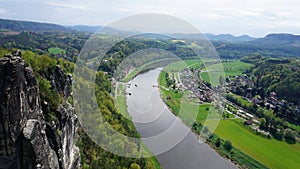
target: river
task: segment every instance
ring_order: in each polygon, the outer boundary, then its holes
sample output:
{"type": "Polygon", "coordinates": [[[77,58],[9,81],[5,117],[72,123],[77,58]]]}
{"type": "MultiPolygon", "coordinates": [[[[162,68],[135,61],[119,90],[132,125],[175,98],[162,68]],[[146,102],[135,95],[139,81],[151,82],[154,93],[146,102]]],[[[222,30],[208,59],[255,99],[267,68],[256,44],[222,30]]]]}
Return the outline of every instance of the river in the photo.
{"type": "Polygon", "coordinates": [[[157,80],[161,69],[154,69],[137,76],[129,82],[131,86],[125,90],[132,95],[127,95],[126,102],[127,100],[128,111],[138,131],[143,136],[143,141],[149,149],[153,152],[164,169],[233,169],[237,168],[234,164],[218,155],[215,151],[206,144],[199,140],[195,134],[177,117],[170,111],[161,98],[159,89],[154,86],[158,86],[157,80]]]}

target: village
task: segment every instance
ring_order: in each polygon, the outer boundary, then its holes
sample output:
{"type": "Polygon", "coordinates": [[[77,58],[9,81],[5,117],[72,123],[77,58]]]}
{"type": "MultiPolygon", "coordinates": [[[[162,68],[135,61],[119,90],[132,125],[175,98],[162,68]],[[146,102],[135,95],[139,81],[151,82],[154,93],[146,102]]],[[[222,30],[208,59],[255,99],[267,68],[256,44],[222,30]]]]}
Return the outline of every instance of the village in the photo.
{"type": "MultiPolygon", "coordinates": [[[[240,96],[241,98],[254,105],[264,107],[272,110],[281,108],[285,106],[290,108],[300,113],[300,109],[299,105],[295,106],[294,104],[278,98],[276,92],[270,92],[268,96],[264,100],[258,95],[254,95],[250,92],[252,92],[253,83],[250,78],[250,77],[245,74],[238,76],[226,77],[224,85],[220,86],[212,87],[201,80],[198,75],[200,70],[193,71],[188,68],[181,71],[170,73],[169,77],[171,82],[173,82],[173,89],[184,91],[189,91],[188,97],[198,99],[200,104],[207,103],[211,103],[215,98],[213,93],[217,91],[221,88],[225,91],[225,95],[230,94],[234,94],[240,96]]],[[[239,118],[243,119],[245,125],[250,126],[256,133],[260,133],[269,137],[270,133],[260,129],[260,118],[257,117],[254,112],[236,104],[236,103],[225,98],[224,111],[233,115],[234,115],[234,118],[239,118]]]]}

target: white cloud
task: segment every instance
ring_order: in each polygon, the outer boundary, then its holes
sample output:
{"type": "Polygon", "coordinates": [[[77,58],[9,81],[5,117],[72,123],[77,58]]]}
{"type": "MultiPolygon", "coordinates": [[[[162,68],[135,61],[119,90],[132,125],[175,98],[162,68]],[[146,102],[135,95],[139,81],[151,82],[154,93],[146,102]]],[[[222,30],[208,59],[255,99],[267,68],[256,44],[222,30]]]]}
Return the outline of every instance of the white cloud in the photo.
{"type": "Polygon", "coordinates": [[[4,8],[0,8],[0,14],[8,14],[10,11],[8,9],[4,8]]]}
{"type": "Polygon", "coordinates": [[[47,2],[47,4],[54,7],[54,8],[69,9],[77,9],[81,10],[86,9],[84,10],[88,9],[87,7],[83,6],[82,2],[81,4],[66,3],[64,2],[47,2]]]}

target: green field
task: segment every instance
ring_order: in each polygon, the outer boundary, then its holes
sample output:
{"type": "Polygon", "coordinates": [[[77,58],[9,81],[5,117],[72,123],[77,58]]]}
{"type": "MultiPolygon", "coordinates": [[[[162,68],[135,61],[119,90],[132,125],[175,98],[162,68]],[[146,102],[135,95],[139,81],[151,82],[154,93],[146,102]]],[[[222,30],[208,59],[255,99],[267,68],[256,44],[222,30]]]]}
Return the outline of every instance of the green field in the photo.
{"type": "Polygon", "coordinates": [[[173,63],[170,64],[163,69],[166,71],[179,71],[189,67],[190,68],[198,68],[202,65],[202,61],[199,59],[192,59],[190,60],[186,60],[173,63]]]}
{"type": "Polygon", "coordinates": [[[208,66],[200,73],[200,77],[203,81],[208,82],[209,82],[214,86],[216,86],[219,82],[219,77],[222,76],[233,76],[240,75],[247,69],[251,67],[251,64],[238,61],[231,61],[233,62],[228,62],[216,64],[208,66]],[[212,77],[209,77],[209,73],[210,75],[212,77]],[[224,73],[223,71],[224,69],[224,73]]]}
{"type": "Polygon", "coordinates": [[[60,54],[65,54],[66,52],[66,51],[58,47],[52,47],[48,49],[48,52],[51,54],[57,55],[60,54]]]}
{"type": "Polygon", "coordinates": [[[268,139],[264,137],[257,135],[249,129],[245,128],[240,120],[221,120],[215,132],[215,133],[225,140],[230,140],[234,146],[247,154],[257,160],[264,164],[268,167],[276,169],[289,169],[287,168],[293,169],[300,168],[300,144],[289,144],[282,141],[278,141],[274,139],[268,139]]]}

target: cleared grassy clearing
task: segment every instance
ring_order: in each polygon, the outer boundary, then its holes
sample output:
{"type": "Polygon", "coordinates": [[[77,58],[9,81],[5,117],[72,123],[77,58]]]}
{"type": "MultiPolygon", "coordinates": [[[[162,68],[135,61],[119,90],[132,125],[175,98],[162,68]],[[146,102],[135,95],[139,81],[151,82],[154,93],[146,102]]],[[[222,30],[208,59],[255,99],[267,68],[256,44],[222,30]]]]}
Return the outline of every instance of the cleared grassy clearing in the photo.
{"type": "Polygon", "coordinates": [[[198,59],[192,59],[190,60],[186,60],[173,63],[170,64],[163,69],[166,71],[179,71],[189,67],[192,68],[199,68],[202,64],[202,60],[198,59]]]}
{"type": "Polygon", "coordinates": [[[271,168],[279,168],[277,169],[286,168],[292,168],[290,169],[300,168],[300,144],[288,144],[282,141],[278,141],[274,139],[270,139],[258,135],[250,129],[244,127],[240,119],[236,119],[234,120],[221,120],[215,132],[218,135],[222,138],[226,140],[230,140],[235,147],[262,163],[271,168]]]}
{"type": "Polygon", "coordinates": [[[203,81],[208,82],[209,82],[214,86],[216,86],[218,84],[220,76],[232,76],[241,75],[243,72],[244,71],[252,66],[252,64],[242,62],[238,61],[235,61],[231,62],[220,63],[212,65],[211,65],[207,67],[200,73],[200,77],[203,81]],[[209,73],[212,76],[210,77],[209,78],[209,73]],[[224,73],[223,71],[224,68],[224,73]]]}
{"type": "Polygon", "coordinates": [[[66,52],[66,51],[58,47],[52,47],[48,49],[48,52],[51,54],[57,55],[60,54],[65,54],[66,52]]]}

